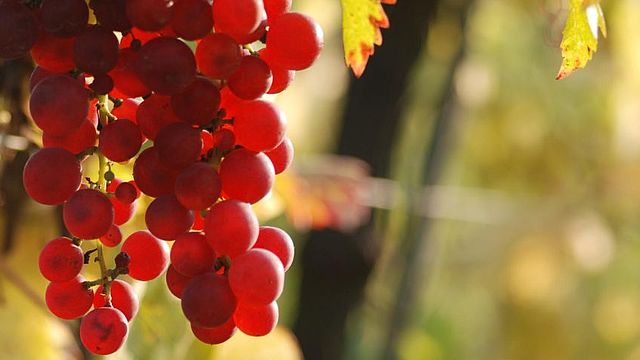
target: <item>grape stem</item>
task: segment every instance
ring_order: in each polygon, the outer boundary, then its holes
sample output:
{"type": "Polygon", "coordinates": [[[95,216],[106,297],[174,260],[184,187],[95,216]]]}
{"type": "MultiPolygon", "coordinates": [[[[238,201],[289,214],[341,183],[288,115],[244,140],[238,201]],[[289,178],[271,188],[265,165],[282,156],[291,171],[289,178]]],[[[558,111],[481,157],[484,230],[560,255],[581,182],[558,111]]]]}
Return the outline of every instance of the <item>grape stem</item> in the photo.
{"type": "Polygon", "coordinates": [[[108,95],[98,95],[98,105],[97,103],[98,111],[98,115],[100,124],[104,127],[110,122],[116,120],[116,118],[110,111],[108,107],[108,103],[109,99],[108,95]]]}
{"type": "MultiPolygon", "coordinates": [[[[110,289],[111,283],[104,256],[103,245],[98,238],[96,241],[97,255],[96,259],[99,263],[101,276],[100,277],[100,281],[103,285],[103,293],[106,295],[107,303],[110,303],[110,289]]],[[[98,178],[97,182],[99,190],[106,194],[107,181],[105,177],[107,164],[107,161],[104,155],[100,151],[96,151],[98,158],[98,178]]],[[[99,122],[104,126],[111,120],[116,118],[109,112],[107,105],[108,103],[108,95],[99,95],[98,98],[99,122]]]]}

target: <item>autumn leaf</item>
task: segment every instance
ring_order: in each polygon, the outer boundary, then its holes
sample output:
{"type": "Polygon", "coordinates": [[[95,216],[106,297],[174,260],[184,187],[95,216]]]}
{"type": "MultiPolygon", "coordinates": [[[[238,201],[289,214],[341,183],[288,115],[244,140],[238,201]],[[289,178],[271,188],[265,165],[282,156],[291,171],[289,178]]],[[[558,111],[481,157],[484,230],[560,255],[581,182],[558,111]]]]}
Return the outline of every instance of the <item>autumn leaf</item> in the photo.
{"type": "Polygon", "coordinates": [[[560,69],[556,77],[558,81],[568,76],[576,70],[585,67],[587,63],[592,57],[593,53],[597,51],[598,39],[598,27],[602,33],[606,38],[606,26],[602,10],[598,0],[570,0],[570,7],[569,12],[563,33],[563,39],[560,46],[562,50],[563,61],[560,69]]]}
{"type": "Polygon", "coordinates": [[[356,77],[360,77],[364,71],[369,57],[374,53],[374,45],[381,45],[382,41],[381,28],[388,28],[389,22],[387,17],[382,7],[382,3],[389,4],[395,4],[396,0],[341,0],[343,17],[343,41],[345,56],[345,60],[348,66],[351,67],[356,77]]]}

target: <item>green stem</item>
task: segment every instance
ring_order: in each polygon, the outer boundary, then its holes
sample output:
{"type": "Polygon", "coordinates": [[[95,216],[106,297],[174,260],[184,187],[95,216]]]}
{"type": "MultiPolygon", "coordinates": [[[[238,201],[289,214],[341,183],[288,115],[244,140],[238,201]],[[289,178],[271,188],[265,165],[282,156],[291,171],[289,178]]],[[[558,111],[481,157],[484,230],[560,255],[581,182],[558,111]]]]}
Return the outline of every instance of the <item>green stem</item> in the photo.
{"type": "Polygon", "coordinates": [[[99,121],[102,126],[106,126],[110,122],[116,120],[115,116],[111,114],[108,108],[108,103],[109,99],[108,95],[98,95],[98,101],[99,121]]]}

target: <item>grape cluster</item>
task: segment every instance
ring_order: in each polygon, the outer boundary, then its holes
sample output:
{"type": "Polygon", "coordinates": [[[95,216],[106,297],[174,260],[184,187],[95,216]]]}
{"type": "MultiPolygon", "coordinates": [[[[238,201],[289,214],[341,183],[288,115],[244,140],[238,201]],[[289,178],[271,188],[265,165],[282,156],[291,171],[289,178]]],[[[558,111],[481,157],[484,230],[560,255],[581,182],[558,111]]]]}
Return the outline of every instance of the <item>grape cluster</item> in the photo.
{"type": "Polygon", "coordinates": [[[224,342],[238,329],[251,336],[264,336],[274,328],[279,317],[276,301],[283,290],[284,274],[293,261],[293,240],[281,229],[259,225],[251,206],[269,194],[276,175],[286,170],[293,158],[293,146],[286,134],[286,116],[272,103],[260,98],[286,90],[297,71],[308,68],[318,57],[323,44],[323,32],[312,18],[290,10],[292,0],[207,0],[0,0],[0,57],[11,59],[30,53],[37,65],[30,79],[31,96],[29,106],[34,123],[43,131],[43,147],[28,160],[22,177],[26,191],[38,203],[63,206],[63,221],[71,236],[54,239],[43,248],[38,261],[42,275],[50,281],[45,300],[52,313],[63,319],[82,318],[79,335],[84,345],[95,354],[109,354],[119,349],[127,338],[128,323],[138,312],[138,300],[132,286],[117,277],[126,274],[139,281],[153,280],[165,272],[169,291],[181,300],[182,309],[196,337],[209,345],[224,342]],[[145,213],[146,228],[124,237],[119,227],[131,219],[142,193],[152,199],[145,213]],[[110,164],[133,162],[132,181],[115,178],[110,164]],[[101,278],[89,281],[81,275],[82,267],[93,259],[100,263],[101,278]],[[92,157],[99,158],[98,178],[83,177],[83,162],[92,157]],[[102,246],[115,247],[122,243],[113,268],[107,269],[102,246]],[[80,243],[97,239],[95,249],[83,253],[80,243]]]}

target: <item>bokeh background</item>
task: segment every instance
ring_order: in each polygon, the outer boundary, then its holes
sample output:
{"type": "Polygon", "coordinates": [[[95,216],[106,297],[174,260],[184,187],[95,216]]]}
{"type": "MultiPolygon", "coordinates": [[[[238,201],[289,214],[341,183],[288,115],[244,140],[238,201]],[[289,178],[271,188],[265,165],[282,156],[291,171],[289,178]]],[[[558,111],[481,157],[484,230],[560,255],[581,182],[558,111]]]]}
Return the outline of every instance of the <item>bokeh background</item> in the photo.
{"type": "MultiPolygon", "coordinates": [[[[296,0],[293,7],[315,17],[325,30],[325,49],[315,68],[299,73],[291,89],[275,98],[289,116],[289,134],[297,148],[294,169],[278,177],[275,192],[257,207],[262,223],[283,227],[292,233],[298,254],[287,276],[279,329],[264,339],[238,335],[220,347],[205,346],[194,340],[180,311],[179,302],[170,295],[162,279],[134,285],[142,302],[125,347],[108,359],[352,359],[640,359],[640,43],[640,2],[632,0],[602,2],[610,31],[588,68],[560,82],[553,79],[560,63],[559,43],[568,5],[562,0],[403,0],[387,8],[392,23],[362,79],[356,81],[342,63],[340,3],[336,0],[296,0]]],[[[19,119],[31,66],[27,60],[2,63],[0,111],[1,140],[2,244],[0,259],[0,359],[88,359],[75,340],[78,323],[61,321],[49,315],[42,301],[46,282],[38,273],[37,258],[40,247],[61,232],[58,210],[29,201],[21,188],[21,169],[36,137],[19,119]]],[[[144,225],[140,215],[124,227],[125,236],[144,225]]],[[[115,172],[129,180],[128,166],[118,166],[115,172]]]]}

